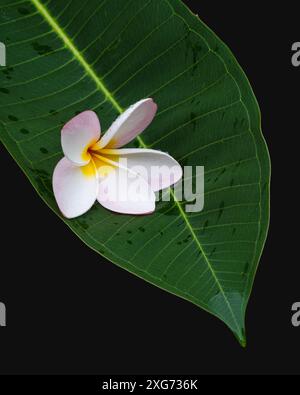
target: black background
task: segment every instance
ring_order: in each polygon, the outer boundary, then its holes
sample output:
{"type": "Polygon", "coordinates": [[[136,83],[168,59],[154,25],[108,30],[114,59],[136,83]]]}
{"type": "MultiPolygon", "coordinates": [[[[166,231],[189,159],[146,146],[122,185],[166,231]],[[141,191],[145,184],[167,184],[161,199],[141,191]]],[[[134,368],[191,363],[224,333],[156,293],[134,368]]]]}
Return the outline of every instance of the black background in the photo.
{"type": "Polygon", "coordinates": [[[291,326],[291,305],[300,299],[300,263],[297,257],[299,229],[297,225],[299,206],[298,182],[299,134],[299,94],[300,68],[294,68],[291,63],[291,45],[299,39],[299,12],[294,7],[295,2],[273,3],[264,10],[261,1],[242,2],[226,1],[184,1],[230,46],[249,78],[262,109],[264,134],[268,143],[273,163],[272,216],[270,233],[257,276],[247,315],[248,345],[246,350],[242,349],[230,332],[221,322],[192,305],[148,284],[107,262],[79,241],[39,198],[22,172],[2,147],[0,156],[1,180],[1,230],[0,299],[7,307],[7,328],[0,328],[0,373],[22,374],[299,374],[300,342],[300,329],[291,326]]]}

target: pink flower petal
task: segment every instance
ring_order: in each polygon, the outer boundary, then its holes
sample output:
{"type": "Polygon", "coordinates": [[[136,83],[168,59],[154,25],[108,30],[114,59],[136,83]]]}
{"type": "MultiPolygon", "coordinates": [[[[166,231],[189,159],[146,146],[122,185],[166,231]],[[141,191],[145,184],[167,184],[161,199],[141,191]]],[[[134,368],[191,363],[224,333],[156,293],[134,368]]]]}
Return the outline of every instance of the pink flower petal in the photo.
{"type": "Polygon", "coordinates": [[[68,159],[75,164],[81,166],[90,162],[90,154],[87,152],[88,148],[95,144],[100,138],[101,132],[101,128],[99,120],[96,114],[92,111],[85,111],[75,117],[64,126],[61,133],[61,141],[63,152],[68,159]]]}
{"type": "Polygon", "coordinates": [[[122,114],[116,120],[105,134],[97,145],[98,149],[107,148],[118,148],[123,146],[127,144],[147,128],[152,121],[155,115],[157,110],[157,106],[152,99],[146,99],[140,101],[128,109],[122,114]]]}
{"type": "Polygon", "coordinates": [[[141,175],[151,187],[154,192],[167,188],[177,183],[182,178],[183,172],[181,167],[178,162],[169,155],[160,151],[148,149],[124,149],[110,150],[104,149],[101,154],[108,158],[112,157],[113,158],[118,157],[118,161],[128,168],[141,175]]]}
{"type": "Polygon", "coordinates": [[[96,200],[99,186],[97,172],[92,162],[85,166],[79,167],[71,163],[67,158],[63,158],[57,165],[54,171],[53,178],[53,188],[55,197],[58,205],[63,215],[67,218],[75,218],[87,212],[92,207],[96,200]]]}
{"type": "Polygon", "coordinates": [[[98,195],[98,200],[101,205],[111,211],[123,214],[140,215],[149,214],[155,212],[155,195],[145,180],[129,170],[118,167],[108,173],[106,177],[100,181],[100,185],[98,195]]]}

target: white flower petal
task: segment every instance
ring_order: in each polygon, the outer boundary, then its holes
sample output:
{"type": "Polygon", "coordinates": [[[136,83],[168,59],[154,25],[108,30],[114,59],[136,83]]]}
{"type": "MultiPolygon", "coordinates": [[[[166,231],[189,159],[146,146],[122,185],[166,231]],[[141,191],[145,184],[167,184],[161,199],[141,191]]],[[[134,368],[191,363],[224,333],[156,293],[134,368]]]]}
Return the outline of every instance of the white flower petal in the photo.
{"type": "Polygon", "coordinates": [[[123,146],[127,144],[131,141],[138,135],[146,129],[152,121],[155,115],[157,110],[157,106],[152,99],[144,99],[132,106],[119,116],[109,129],[105,134],[97,145],[97,149],[108,148],[118,148],[123,146]]]}
{"type": "Polygon", "coordinates": [[[70,161],[79,166],[86,165],[90,160],[90,156],[87,151],[89,147],[93,146],[100,138],[101,132],[100,122],[96,114],[92,111],[85,111],[75,117],[63,127],[61,135],[61,142],[63,151],[65,155],[70,161]]]}
{"type": "Polygon", "coordinates": [[[140,215],[153,213],[155,210],[155,194],[145,180],[141,177],[127,169],[118,167],[109,172],[100,182],[98,196],[98,200],[101,205],[111,211],[123,214],[140,215]]]}
{"type": "Polygon", "coordinates": [[[167,188],[177,183],[182,178],[183,172],[181,167],[177,161],[169,155],[160,151],[148,149],[118,149],[114,150],[104,149],[101,154],[108,158],[113,157],[115,161],[118,157],[118,162],[142,176],[151,186],[154,192],[167,188]]]}
{"type": "Polygon", "coordinates": [[[54,171],[53,178],[53,188],[55,197],[58,205],[63,215],[67,218],[75,218],[87,212],[92,207],[96,200],[99,186],[98,177],[96,170],[92,162],[85,166],[79,167],[71,163],[67,158],[63,158],[57,165],[54,171]]]}

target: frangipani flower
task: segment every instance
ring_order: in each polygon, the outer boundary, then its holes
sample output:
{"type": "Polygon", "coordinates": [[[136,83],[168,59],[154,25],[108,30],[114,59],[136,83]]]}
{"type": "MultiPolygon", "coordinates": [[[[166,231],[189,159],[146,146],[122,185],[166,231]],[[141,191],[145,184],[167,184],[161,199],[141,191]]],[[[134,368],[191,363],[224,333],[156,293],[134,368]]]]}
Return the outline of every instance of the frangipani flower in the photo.
{"type": "Polygon", "coordinates": [[[75,218],[87,212],[97,200],[104,207],[114,212],[135,215],[148,214],[155,211],[155,192],[168,187],[180,180],[182,176],[182,170],[179,164],[169,155],[159,151],[148,149],[119,149],[131,141],[147,128],[152,121],[157,111],[157,106],[151,98],[140,101],[122,113],[102,137],[99,119],[93,111],[86,111],[76,116],[63,127],[61,134],[61,144],[65,156],[56,166],[53,176],[53,189],[57,203],[63,215],[68,218],[75,218]],[[159,169],[159,172],[152,172],[153,168],[159,169]]]}

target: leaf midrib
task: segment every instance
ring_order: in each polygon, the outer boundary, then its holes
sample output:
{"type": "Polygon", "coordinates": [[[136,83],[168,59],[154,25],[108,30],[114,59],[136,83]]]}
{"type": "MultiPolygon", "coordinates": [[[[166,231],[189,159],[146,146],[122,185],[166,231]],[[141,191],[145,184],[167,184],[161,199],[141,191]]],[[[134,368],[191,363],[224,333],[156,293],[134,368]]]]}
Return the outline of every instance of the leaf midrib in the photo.
{"type": "Polygon", "coordinates": [[[72,52],[73,56],[77,59],[80,64],[86,71],[89,76],[93,79],[97,86],[103,93],[107,99],[111,102],[115,109],[120,113],[124,112],[124,110],[115,99],[114,97],[104,84],[102,80],[95,72],[74,44],[72,40],[59,25],[55,19],[50,13],[44,5],[38,0],[31,0],[37,9],[46,20],[54,31],[61,39],[68,49],[72,52]]]}
{"type": "MultiPolygon", "coordinates": [[[[67,34],[59,25],[56,20],[42,3],[38,0],[30,0],[40,13],[45,19],[53,30],[60,38],[86,72],[96,84],[96,85],[102,92],[106,98],[120,114],[124,112],[124,110],[106,86],[103,81],[94,70],[77,48],[70,37],[67,34]]],[[[170,192],[179,211],[196,244],[204,259],[217,285],[231,314],[237,329],[237,333],[241,332],[235,315],[232,309],[231,305],[217,276],[191,224],[180,203],[176,198],[172,189],[170,192]]],[[[138,136],[137,139],[143,148],[148,148],[140,136],[138,136]]]]}

